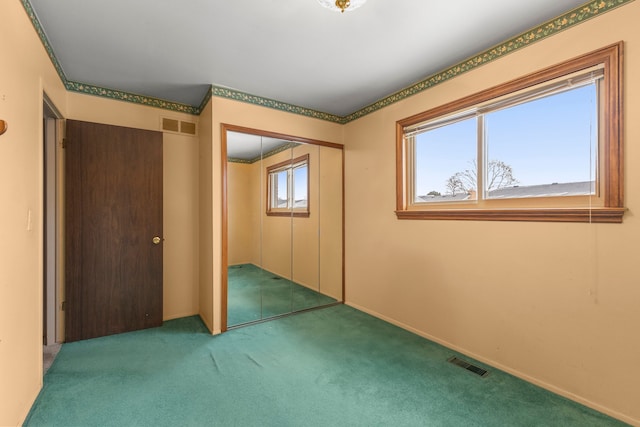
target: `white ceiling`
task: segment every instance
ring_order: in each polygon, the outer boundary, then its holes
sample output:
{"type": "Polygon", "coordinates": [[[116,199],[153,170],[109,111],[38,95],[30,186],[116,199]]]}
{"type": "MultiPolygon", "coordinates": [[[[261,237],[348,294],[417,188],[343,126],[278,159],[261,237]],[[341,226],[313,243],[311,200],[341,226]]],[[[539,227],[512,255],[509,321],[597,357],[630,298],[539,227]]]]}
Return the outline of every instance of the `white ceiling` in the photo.
{"type": "Polygon", "coordinates": [[[227,158],[237,159],[249,161],[253,161],[262,154],[268,153],[284,145],[290,144],[291,141],[251,134],[231,131],[227,131],[227,158]]]}
{"type": "Polygon", "coordinates": [[[339,116],[345,116],[412,84],[585,3],[585,0],[450,0],[446,1],[408,0],[370,0],[358,9],[342,14],[321,7],[316,0],[55,0],[29,0],[68,80],[198,106],[212,84],[339,116]]]}

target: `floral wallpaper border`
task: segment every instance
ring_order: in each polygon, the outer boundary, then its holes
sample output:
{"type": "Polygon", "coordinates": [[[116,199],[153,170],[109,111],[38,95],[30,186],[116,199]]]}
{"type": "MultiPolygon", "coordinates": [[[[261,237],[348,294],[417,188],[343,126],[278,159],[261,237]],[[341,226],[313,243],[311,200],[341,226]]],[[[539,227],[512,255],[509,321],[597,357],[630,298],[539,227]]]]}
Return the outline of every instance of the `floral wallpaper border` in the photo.
{"type": "Polygon", "coordinates": [[[596,0],[585,4],[543,24],[484,51],[439,73],[433,75],[413,85],[386,97],[362,109],[343,117],[343,124],[352,121],[423,91],[469,71],[550,36],[582,22],[635,0],[596,0]]]}
{"type": "Polygon", "coordinates": [[[450,79],[566,29],[635,0],[597,0],[591,1],[541,25],[484,51],[466,60],[403,89],[346,116],[338,116],[235,90],[212,85],[198,107],[121,91],[67,80],[63,71],[31,5],[29,0],[20,0],[54,66],[67,90],[116,100],[125,101],[188,114],[199,115],[213,96],[235,100],[300,115],[341,124],[345,124],[412,96],[450,79]]]}
{"type": "MultiPolygon", "coordinates": [[[[190,105],[164,100],[143,95],[135,94],[117,90],[104,88],[87,84],[70,81],[65,82],[67,90],[116,100],[130,102],[177,112],[180,112],[195,115],[199,115],[201,111],[199,107],[195,107],[190,105]]],[[[211,93],[208,89],[207,93],[211,93]]]]}
{"type": "Polygon", "coordinates": [[[212,95],[215,96],[239,101],[292,113],[333,122],[340,123],[343,119],[343,117],[306,108],[267,98],[262,97],[231,89],[217,86],[212,86],[212,95]]]}

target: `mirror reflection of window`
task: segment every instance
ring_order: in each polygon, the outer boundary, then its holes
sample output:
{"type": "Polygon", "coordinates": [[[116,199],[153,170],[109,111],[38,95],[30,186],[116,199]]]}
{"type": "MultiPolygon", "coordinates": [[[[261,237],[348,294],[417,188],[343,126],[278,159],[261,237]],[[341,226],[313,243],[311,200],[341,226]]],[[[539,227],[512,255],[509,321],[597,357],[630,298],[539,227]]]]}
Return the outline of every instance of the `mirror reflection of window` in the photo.
{"type": "Polygon", "coordinates": [[[281,208],[286,209],[288,204],[289,182],[288,175],[287,171],[281,171],[279,172],[273,172],[270,176],[270,180],[272,184],[271,192],[273,196],[271,203],[271,208],[281,208]]]}
{"type": "Polygon", "coordinates": [[[309,216],[309,182],[308,178],[309,170],[309,154],[278,163],[267,168],[267,180],[268,184],[267,189],[268,192],[267,197],[268,202],[267,211],[267,215],[280,215],[309,216]]]}
{"type": "Polygon", "coordinates": [[[294,197],[293,208],[296,209],[302,209],[308,207],[308,166],[306,163],[293,168],[293,188],[292,193],[294,197]]]}

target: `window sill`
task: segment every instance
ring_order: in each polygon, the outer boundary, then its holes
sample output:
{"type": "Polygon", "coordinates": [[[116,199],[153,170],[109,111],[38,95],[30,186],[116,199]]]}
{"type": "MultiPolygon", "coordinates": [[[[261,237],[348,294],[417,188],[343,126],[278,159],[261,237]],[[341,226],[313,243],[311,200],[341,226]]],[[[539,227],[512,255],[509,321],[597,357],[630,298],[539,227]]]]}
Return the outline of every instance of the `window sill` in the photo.
{"type": "Polygon", "coordinates": [[[420,220],[463,220],[486,221],[518,221],[541,222],[572,222],[595,223],[622,223],[625,208],[539,208],[537,209],[441,209],[413,211],[406,210],[396,211],[397,219],[420,220]]]}
{"type": "Polygon", "coordinates": [[[266,214],[267,216],[288,217],[301,217],[305,218],[310,217],[310,213],[308,212],[276,211],[267,211],[266,214]]]}

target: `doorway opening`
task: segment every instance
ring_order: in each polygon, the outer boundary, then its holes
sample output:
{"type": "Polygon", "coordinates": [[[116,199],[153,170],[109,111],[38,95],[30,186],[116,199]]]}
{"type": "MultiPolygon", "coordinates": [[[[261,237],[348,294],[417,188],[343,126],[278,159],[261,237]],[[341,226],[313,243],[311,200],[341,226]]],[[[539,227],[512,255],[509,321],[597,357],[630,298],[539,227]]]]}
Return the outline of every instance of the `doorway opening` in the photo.
{"type": "Polygon", "coordinates": [[[62,116],[48,97],[43,93],[43,205],[44,209],[43,234],[43,269],[44,273],[43,282],[43,375],[49,369],[59,350],[64,336],[62,309],[63,296],[62,275],[62,250],[62,213],[61,209],[62,187],[61,174],[62,150],[62,116]]]}

